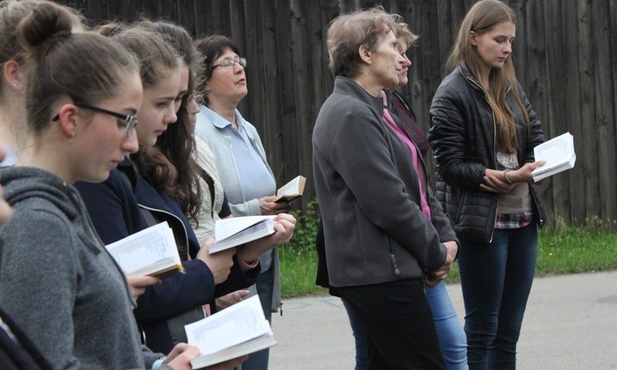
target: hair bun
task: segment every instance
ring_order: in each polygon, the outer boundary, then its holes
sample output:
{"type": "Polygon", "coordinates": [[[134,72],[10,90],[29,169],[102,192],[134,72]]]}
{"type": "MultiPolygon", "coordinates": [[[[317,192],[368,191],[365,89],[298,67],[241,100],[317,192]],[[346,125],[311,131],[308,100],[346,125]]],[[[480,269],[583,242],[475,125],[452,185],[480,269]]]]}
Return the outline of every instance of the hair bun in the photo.
{"type": "Polygon", "coordinates": [[[126,26],[120,23],[110,22],[105,24],[104,24],[96,28],[96,31],[100,34],[107,37],[112,37],[117,35],[124,31],[126,28],[126,26]]]}
{"type": "Polygon", "coordinates": [[[73,17],[69,11],[62,7],[50,2],[43,2],[35,7],[30,15],[22,20],[17,26],[18,36],[19,40],[24,48],[35,54],[42,52],[48,48],[41,48],[52,40],[56,40],[65,38],[71,35],[73,24],[73,17]],[[39,52],[33,49],[40,48],[39,52]]]}

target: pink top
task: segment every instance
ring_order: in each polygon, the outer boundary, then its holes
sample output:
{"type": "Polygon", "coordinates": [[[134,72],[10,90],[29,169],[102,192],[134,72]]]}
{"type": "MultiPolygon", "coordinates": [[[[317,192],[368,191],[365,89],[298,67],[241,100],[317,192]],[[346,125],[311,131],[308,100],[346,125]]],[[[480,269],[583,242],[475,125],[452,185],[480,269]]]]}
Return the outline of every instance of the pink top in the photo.
{"type": "Polygon", "coordinates": [[[431,212],[427,201],[426,192],[426,176],[423,165],[420,163],[418,149],[408,136],[396,125],[387,107],[387,99],[385,94],[382,90],[381,94],[384,101],[384,109],[383,118],[384,120],[409,148],[412,160],[412,163],[417,174],[421,198],[421,208],[423,212],[430,221],[431,218],[431,212]]]}

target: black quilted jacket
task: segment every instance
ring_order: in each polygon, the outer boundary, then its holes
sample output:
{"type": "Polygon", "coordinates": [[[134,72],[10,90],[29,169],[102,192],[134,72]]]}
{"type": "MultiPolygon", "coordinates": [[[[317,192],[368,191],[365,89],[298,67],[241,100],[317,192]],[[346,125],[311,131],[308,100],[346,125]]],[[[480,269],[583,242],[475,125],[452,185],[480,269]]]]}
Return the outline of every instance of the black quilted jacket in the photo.
{"type": "MultiPolygon", "coordinates": [[[[458,236],[462,238],[483,242],[491,242],[497,211],[498,194],[481,191],[480,187],[486,168],[496,169],[496,158],[495,121],[485,91],[463,63],[458,68],[444,79],[435,93],[429,113],[431,126],[428,137],[434,157],[436,173],[436,197],[442,204],[458,236]]],[[[517,117],[519,147],[518,152],[518,160],[520,164],[534,161],[533,148],[544,141],[541,123],[538,119],[521,87],[517,86],[521,98],[528,112],[530,123],[529,128],[520,112],[517,117]]],[[[533,185],[529,185],[533,199],[535,219],[540,227],[545,223],[545,213],[533,185]]],[[[513,112],[519,112],[513,98],[509,95],[508,100],[513,112]]]]}

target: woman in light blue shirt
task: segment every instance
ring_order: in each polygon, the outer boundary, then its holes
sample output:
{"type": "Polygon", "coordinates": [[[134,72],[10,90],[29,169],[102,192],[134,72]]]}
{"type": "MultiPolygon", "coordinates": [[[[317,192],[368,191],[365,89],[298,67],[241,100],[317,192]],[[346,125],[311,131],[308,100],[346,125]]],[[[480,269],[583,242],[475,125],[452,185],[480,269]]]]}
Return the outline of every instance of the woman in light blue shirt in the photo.
{"type": "MultiPolygon", "coordinates": [[[[205,141],[215,154],[217,168],[232,211],[233,216],[262,215],[273,215],[286,211],[289,207],[288,203],[275,203],[276,181],[267,160],[265,151],[255,127],[245,120],[237,109],[237,105],[248,93],[245,71],[246,59],[240,57],[239,49],[232,40],[219,34],[196,40],[195,47],[206,57],[203,88],[205,105],[202,105],[197,116],[195,135],[205,141]]],[[[258,293],[267,319],[271,321],[271,312],[277,312],[281,304],[280,293],[280,280],[277,251],[275,249],[259,257],[262,269],[255,286],[250,288],[258,293]]],[[[268,369],[268,349],[251,355],[242,366],[243,370],[268,369]]]]}

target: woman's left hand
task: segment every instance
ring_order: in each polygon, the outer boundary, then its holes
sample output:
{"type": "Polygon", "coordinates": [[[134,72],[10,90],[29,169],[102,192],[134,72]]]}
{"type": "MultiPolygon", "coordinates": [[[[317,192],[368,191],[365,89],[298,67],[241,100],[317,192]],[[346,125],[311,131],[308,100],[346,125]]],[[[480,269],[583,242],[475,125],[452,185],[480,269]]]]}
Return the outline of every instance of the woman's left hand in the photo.
{"type": "Polygon", "coordinates": [[[443,265],[439,269],[423,274],[423,280],[426,285],[431,288],[439,284],[439,282],[445,279],[448,275],[452,267],[453,263],[457,256],[459,247],[457,242],[453,241],[448,241],[443,243],[446,248],[446,259],[443,265]]]}
{"type": "MultiPolygon", "coordinates": [[[[509,193],[513,186],[513,183],[509,184],[505,181],[504,174],[505,171],[500,171],[487,169],[484,178],[484,183],[480,184],[480,188],[485,191],[504,194],[509,193]]],[[[510,171],[509,174],[510,174],[515,171],[510,171]]],[[[509,179],[511,175],[508,175],[508,179],[509,179]]]]}

